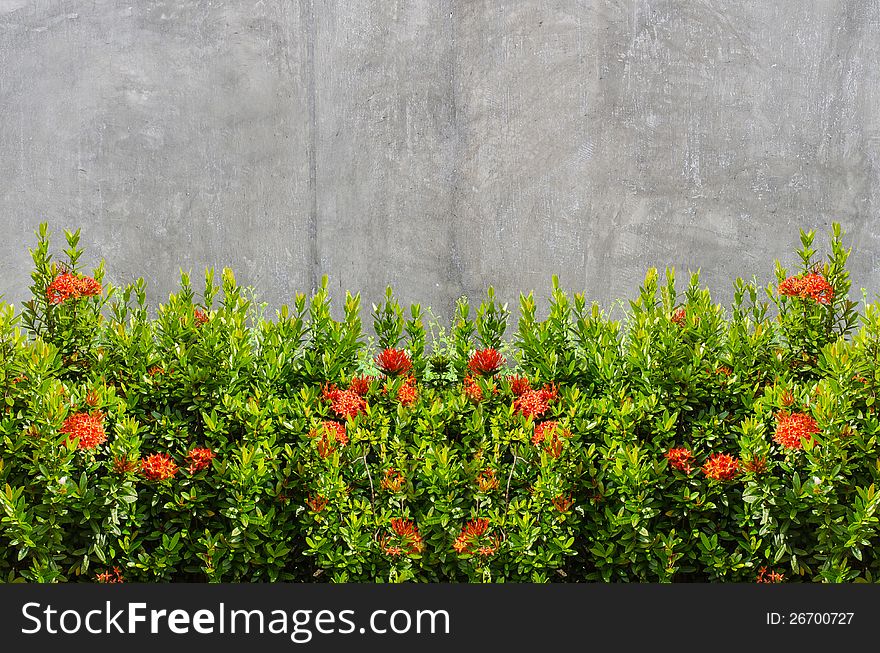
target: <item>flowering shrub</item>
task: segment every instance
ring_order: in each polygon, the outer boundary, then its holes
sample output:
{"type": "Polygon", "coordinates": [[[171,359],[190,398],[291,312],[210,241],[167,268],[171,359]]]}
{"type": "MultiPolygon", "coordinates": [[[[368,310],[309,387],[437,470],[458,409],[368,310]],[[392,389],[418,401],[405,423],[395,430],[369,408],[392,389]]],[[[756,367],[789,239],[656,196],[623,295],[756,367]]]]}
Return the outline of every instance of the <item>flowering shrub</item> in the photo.
{"type": "Polygon", "coordinates": [[[44,225],[33,250],[32,297],[19,312],[0,302],[0,551],[0,578],[43,582],[248,581],[417,582],[712,581],[759,582],[877,580],[880,569],[877,394],[880,387],[880,305],[850,301],[847,252],[836,224],[826,259],[818,259],[811,232],[802,234],[797,270],[776,266],[774,282],[764,287],[737,279],[730,309],[714,304],[695,274],[680,293],[673,270],[649,271],[638,295],[617,320],[580,294],[569,296],[554,281],[545,319],[538,319],[534,296],[521,296],[517,326],[492,291],[476,306],[461,298],[450,325],[427,323],[420,306],[401,307],[390,290],[372,310],[372,334],[363,332],[359,297],[346,296],[339,319],[332,318],[326,281],[311,298],[299,293],[270,320],[226,269],[218,281],[209,269],[198,297],[187,274],[169,300],[151,312],[142,280],[120,288],[103,283],[103,266],[83,272],[78,232],[68,233],[62,261],[54,261],[44,225]]]}

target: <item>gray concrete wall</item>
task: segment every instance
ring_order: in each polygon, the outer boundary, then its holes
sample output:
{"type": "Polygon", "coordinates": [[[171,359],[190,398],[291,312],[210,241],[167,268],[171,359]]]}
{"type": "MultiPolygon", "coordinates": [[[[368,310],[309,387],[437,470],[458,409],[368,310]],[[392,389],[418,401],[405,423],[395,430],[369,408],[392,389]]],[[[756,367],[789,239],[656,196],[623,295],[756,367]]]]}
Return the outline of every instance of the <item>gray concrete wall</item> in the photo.
{"type": "Polygon", "coordinates": [[[698,269],[719,299],[727,301],[735,275],[771,277],[774,257],[791,263],[799,226],[824,230],[837,219],[850,234],[854,286],[880,290],[880,3],[875,0],[515,0],[294,0],[224,1],[0,0],[0,292],[15,302],[25,297],[33,230],[44,219],[55,229],[80,227],[92,258],[106,257],[109,280],[119,283],[145,276],[155,302],[175,287],[179,269],[230,266],[272,304],[280,304],[329,273],[336,298],[346,289],[362,292],[366,306],[393,283],[404,301],[419,301],[446,315],[457,295],[480,297],[489,283],[513,302],[521,289],[546,293],[555,272],[565,286],[604,302],[634,293],[648,265],[698,269]]]}

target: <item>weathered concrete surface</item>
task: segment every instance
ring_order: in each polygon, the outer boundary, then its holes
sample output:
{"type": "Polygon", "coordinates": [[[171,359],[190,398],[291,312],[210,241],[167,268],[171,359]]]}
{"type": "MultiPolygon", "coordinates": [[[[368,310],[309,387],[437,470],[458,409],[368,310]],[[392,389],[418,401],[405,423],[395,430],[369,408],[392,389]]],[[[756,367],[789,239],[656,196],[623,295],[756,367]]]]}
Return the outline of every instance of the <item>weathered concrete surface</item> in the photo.
{"type": "Polygon", "coordinates": [[[799,226],[823,229],[838,219],[850,234],[854,287],[880,287],[880,1],[826,0],[779,3],[721,0],[364,0],[300,0],[147,2],[0,0],[0,217],[6,236],[0,243],[0,292],[18,302],[28,283],[27,247],[39,220],[59,228],[81,226],[91,254],[108,258],[108,278],[119,283],[143,274],[158,300],[174,288],[178,268],[230,265],[272,305],[283,302],[329,273],[336,298],[347,288],[363,292],[366,307],[391,283],[406,301],[420,301],[445,314],[460,293],[477,299],[489,283],[512,302],[521,289],[546,293],[551,275],[603,302],[633,294],[649,265],[702,269],[704,281],[725,301],[735,275],[771,278],[774,257],[791,263],[799,226]]]}

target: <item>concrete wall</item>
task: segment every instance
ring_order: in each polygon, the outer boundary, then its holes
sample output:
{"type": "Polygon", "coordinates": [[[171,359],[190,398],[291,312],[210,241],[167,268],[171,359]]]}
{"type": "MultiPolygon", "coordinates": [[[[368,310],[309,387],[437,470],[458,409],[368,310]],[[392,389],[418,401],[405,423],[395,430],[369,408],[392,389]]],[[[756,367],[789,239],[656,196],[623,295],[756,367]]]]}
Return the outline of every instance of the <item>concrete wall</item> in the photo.
{"type": "Polygon", "coordinates": [[[701,269],[706,283],[726,302],[735,275],[771,278],[774,257],[792,262],[799,226],[824,229],[839,219],[850,234],[854,287],[880,288],[880,3],[875,0],[517,0],[296,0],[222,1],[0,0],[0,292],[17,302],[26,295],[33,230],[44,219],[55,229],[81,226],[91,258],[106,257],[109,279],[118,283],[145,276],[157,301],[175,287],[178,268],[230,267],[276,306],[329,273],[336,298],[346,289],[362,292],[367,306],[391,283],[405,301],[420,301],[444,315],[460,294],[479,298],[489,283],[513,302],[521,289],[545,293],[555,272],[564,285],[604,302],[633,294],[649,265],[701,269]]]}

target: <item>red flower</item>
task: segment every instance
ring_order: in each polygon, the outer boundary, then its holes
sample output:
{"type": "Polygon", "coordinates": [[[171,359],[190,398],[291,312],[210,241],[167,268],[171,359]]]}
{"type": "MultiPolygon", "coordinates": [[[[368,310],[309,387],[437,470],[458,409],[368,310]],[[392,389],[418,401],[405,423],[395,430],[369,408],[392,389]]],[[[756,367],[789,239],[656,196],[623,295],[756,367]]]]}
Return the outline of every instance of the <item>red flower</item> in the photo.
{"type": "Polygon", "coordinates": [[[757,583],[781,583],[784,579],[784,574],[770,570],[766,567],[759,568],[756,580],[757,583]]]}
{"type": "Polygon", "coordinates": [[[325,458],[332,454],[335,450],[335,445],[345,446],[349,441],[348,437],[346,433],[345,425],[331,420],[326,420],[321,423],[321,426],[310,431],[309,436],[313,438],[319,438],[318,445],[318,452],[321,457],[325,458]]]}
{"type": "Polygon", "coordinates": [[[405,553],[412,554],[416,554],[421,553],[424,549],[424,543],[423,539],[414,523],[410,520],[399,518],[392,518],[390,522],[393,533],[392,537],[384,536],[379,538],[380,545],[386,554],[395,557],[405,553]]]}
{"type": "Polygon", "coordinates": [[[686,448],[670,448],[665,455],[669,465],[675,469],[688,473],[692,471],[691,463],[694,463],[694,457],[692,452],[686,448]]]}
{"type": "Polygon", "coordinates": [[[504,364],[505,360],[498,351],[493,348],[482,349],[475,351],[471,356],[468,363],[468,367],[473,373],[484,376],[490,376],[496,374],[504,364]]]}
{"type": "Polygon", "coordinates": [[[472,401],[479,404],[483,399],[483,394],[482,389],[476,379],[470,376],[466,376],[463,381],[463,389],[466,396],[472,401]]]}
{"type": "Polygon", "coordinates": [[[759,475],[765,473],[767,469],[767,460],[766,456],[752,456],[752,457],[745,459],[742,464],[742,468],[746,471],[759,475]]]}
{"type": "Polygon", "coordinates": [[[728,367],[723,365],[716,368],[715,373],[718,375],[729,376],[732,374],[732,370],[728,367]]]}
{"type": "Polygon", "coordinates": [[[324,388],[322,395],[325,400],[331,402],[331,410],[336,413],[339,417],[348,418],[352,418],[366,410],[367,405],[365,400],[358,394],[351,390],[340,390],[334,385],[329,385],[324,388]]]}
{"type": "Polygon", "coordinates": [[[531,389],[530,383],[528,377],[516,376],[509,377],[511,391],[514,396],[519,396],[531,389]]]}
{"type": "Polygon", "coordinates": [[[362,397],[366,396],[369,391],[371,382],[372,382],[373,378],[372,376],[361,376],[352,378],[349,385],[349,391],[353,392],[359,396],[362,397]]]}
{"type": "Polygon", "coordinates": [[[71,273],[66,272],[57,276],[49,285],[46,290],[46,295],[50,304],[57,305],[69,299],[78,299],[91,296],[98,295],[102,292],[101,286],[95,279],[85,276],[81,277],[71,273]]]}
{"type": "Polygon", "coordinates": [[[803,440],[811,440],[813,435],[820,431],[816,421],[812,416],[802,413],[790,414],[786,412],[782,412],[777,415],[777,427],[774,436],[774,441],[787,449],[797,450],[803,447],[803,440]]]}
{"type": "Polygon", "coordinates": [[[780,295],[796,297],[803,299],[809,299],[818,303],[826,305],[831,303],[834,295],[834,289],[822,275],[814,272],[801,276],[791,276],[779,284],[778,291],[780,295]]]}
{"type": "Polygon", "coordinates": [[[679,326],[683,326],[686,322],[687,316],[686,308],[682,307],[674,311],[671,317],[671,321],[679,326]]]}
{"type": "Polygon", "coordinates": [[[177,473],[178,468],[169,454],[162,453],[151,454],[141,461],[142,472],[146,479],[153,481],[160,481],[172,478],[177,473]]]}
{"type": "Polygon", "coordinates": [[[558,397],[558,391],[554,385],[548,384],[540,389],[524,391],[518,398],[514,400],[513,407],[514,411],[520,413],[526,417],[537,418],[544,414],[549,408],[550,403],[558,397]]]}
{"type": "Polygon", "coordinates": [[[732,480],[737,476],[739,469],[739,461],[728,454],[712,454],[704,465],[702,469],[705,475],[710,479],[727,481],[732,480]]]}
{"type": "Polygon", "coordinates": [[[194,321],[196,326],[200,326],[206,323],[209,318],[206,312],[198,308],[194,308],[194,321]]]}
{"type": "Polygon", "coordinates": [[[188,453],[186,457],[187,461],[189,464],[188,469],[191,474],[201,470],[207,469],[211,466],[211,462],[216,456],[210,448],[193,448],[188,453]]]}
{"type": "Polygon", "coordinates": [[[87,450],[93,449],[107,440],[106,434],[103,425],[104,415],[99,410],[90,414],[86,413],[77,413],[67,418],[59,431],[68,435],[66,441],[73,441],[78,439],[78,449],[87,450]]]}
{"type": "Polygon", "coordinates": [[[138,462],[137,460],[132,460],[126,457],[115,456],[113,459],[113,468],[114,472],[121,475],[134,471],[136,469],[138,462]]]}
{"type": "Polygon", "coordinates": [[[408,354],[403,349],[385,348],[375,359],[376,365],[387,375],[395,376],[408,373],[412,367],[412,362],[408,354]]]}
{"type": "Polygon", "coordinates": [[[96,578],[97,582],[101,583],[112,584],[121,583],[125,582],[119,567],[114,567],[110,570],[96,574],[96,578]]]}
{"type": "Polygon", "coordinates": [[[464,526],[460,534],[453,544],[454,549],[458,554],[467,553],[472,553],[471,548],[474,544],[476,540],[484,535],[488,529],[489,523],[488,519],[478,518],[470,521],[464,526]]]}
{"type": "Polygon", "coordinates": [[[413,405],[416,401],[418,397],[418,392],[415,386],[416,381],[414,376],[409,376],[406,380],[399,388],[397,393],[398,401],[403,405],[408,407],[413,405]]]}

